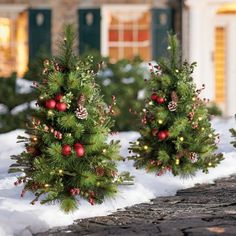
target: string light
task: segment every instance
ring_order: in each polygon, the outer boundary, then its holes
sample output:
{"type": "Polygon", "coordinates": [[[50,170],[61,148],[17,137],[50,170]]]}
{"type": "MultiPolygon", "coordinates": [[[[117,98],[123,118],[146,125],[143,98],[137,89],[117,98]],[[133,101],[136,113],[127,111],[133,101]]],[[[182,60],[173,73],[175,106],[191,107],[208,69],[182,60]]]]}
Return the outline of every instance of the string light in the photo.
{"type": "Polygon", "coordinates": [[[178,165],[179,165],[180,161],[179,159],[176,159],[175,164],[178,165]]]}
{"type": "Polygon", "coordinates": [[[108,150],[104,149],[102,151],[103,153],[107,153],[105,152],[108,150]]]}
{"type": "Polygon", "coordinates": [[[162,120],[158,120],[159,125],[160,124],[163,124],[163,121],[162,120]]]}
{"type": "Polygon", "coordinates": [[[212,166],[212,163],[210,162],[209,161],[208,166],[212,166]]]}
{"type": "Polygon", "coordinates": [[[182,137],[180,137],[180,141],[183,142],[184,140],[184,138],[182,137]]]}
{"type": "Polygon", "coordinates": [[[204,118],[200,117],[198,119],[199,121],[203,121],[201,120],[204,118]]]}
{"type": "Polygon", "coordinates": [[[212,138],[212,134],[209,134],[209,138],[212,138]]]}
{"type": "Polygon", "coordinates": [[[45,188],[49,187],[49,184],[45,184],[44,187],[47,187],[45,188]]]}
{"type": "Polygon", "coordinates": [[[139,145],[141,143],[138,141],[136,141],[136,145],[139,145]]]}
{"type": "Polygon", "coordinates": [[[200,129],[203,131],[206,129],[203,127],[200,129]]]}
{"type": "Polygon", "coordinates": [[[153,106],[153,102],[151,100],[148,104],[151,106],[152,104],[153,106]]]}
{"type": "Polygon", "coordinates": [[[60,170],[58,171],[60,175],[61,174],[63,173],[63,170],[60,170]]]}
{"type": "Polygon", "coordinates": [[[143,150],[147,150],[148,148],[148,146],[146,144],[143,148],[145,149],[143,150]]]}

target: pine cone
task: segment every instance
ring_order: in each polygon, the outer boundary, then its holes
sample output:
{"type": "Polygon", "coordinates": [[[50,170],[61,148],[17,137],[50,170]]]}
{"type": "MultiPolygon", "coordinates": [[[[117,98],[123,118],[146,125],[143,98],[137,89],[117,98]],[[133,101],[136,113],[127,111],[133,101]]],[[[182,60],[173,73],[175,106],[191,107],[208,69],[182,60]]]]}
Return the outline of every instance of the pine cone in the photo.
{"type": "Polygon", "coordinates": [[[168,108],[170,111],[175,111],[177,108],[177,103],[173,101],[171,101],[170,103],[169,101],[168,108]]]}
{"type": "Polygon", "coordinates": [[[177,103],[178,101],[178,97],[176,92],[174,91],[171,92],[171,97],[172,101],[177,103]]]}
{"type": "Polygon", "coordinates": [[[77,103],[78,107],[80,106],[84,106],[85,102],[86,98],[85,100],[85,96],[86,95],[82,94],[78,97],[77,103]]]}
{"type": "Polygon", "coordinates": [[[87,109],[84,107],[80,105],[79,106],[76,110],[75,113],[77,118],[80,119],[86,119],[88,115],[87,109]]]}

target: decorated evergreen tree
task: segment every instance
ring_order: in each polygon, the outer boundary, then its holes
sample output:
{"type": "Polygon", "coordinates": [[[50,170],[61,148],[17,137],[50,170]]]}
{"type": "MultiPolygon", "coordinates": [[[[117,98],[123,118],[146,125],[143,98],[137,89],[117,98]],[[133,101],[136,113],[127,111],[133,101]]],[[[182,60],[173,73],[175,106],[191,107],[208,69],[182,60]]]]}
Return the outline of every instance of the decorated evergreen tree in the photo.
{"type": "Polygon", "coordinates": [[[130,158],[134,160],[136,168],[145,168],[147,172],[154,172],[158,175],[161,175],[167,171],[171,171],[175,175],[185,176],[192,175],[198,170],[202,170],[204,172],[208,172],[208,167],[215,167],[223,158],[222,154],[217,154],[213,152],[217,149],[217,141],[219,137],[214,131],[208,118],[206,103],[206,99],[202,99],[198,96],[205,87],[203,84],[201,89],[197,89],[191,76],[197,63],[189,64],[186,62],[182,63],[180,59],[179,46],[176,36],[169,36],[169,43],[168,50],[170,55],[168,60],[164,60],[155,66],[151,65],[151,79],[147,81],[148,93],[149,95],[141,115],[142,126],[140,130],[141,136],[136,142],[132,143],[130,150],[133,154],[130,158]]]}
{"type": "Polygon", "coordinates": [[[26,191],[34,192],[35,198],[31,203],[33,204],[40,199],[42,204],[47,203],[59,202],[62,210],[66,212],[72,211],[77,208],[77,202],[78,198],[83,198],[89,201],[92,205],[96,203],[100,203],[107,197],[113,196],[117,191],[117,185],[122,183],[124,179],[129,178],[128,173],[123,173],[119,175],[116,165],[116,161],[122,159],[119,155],[119,142],[112,141],[108,144],[106,141],[113,122],[110,115],[113,106],[108,106],[104,103],[99,92],[99,87],[95,82],[94,77],[94,73],[91,69],[92,65],[92,58],[80,61],[73,53],[73,43],[75,37],[71,26],[65,27],[65,36],[64,40],[60,46],[60,52],[58,57],[51,60],[45,60],[42,81],[36,85],[36,90],[38,94],[38,108],[35,112],[34,116],[28,124],[27,133],[29,137],[18,137],[20,142],[25,142],[26,150],[20,154],[12,157],[16,162],[10,166],[9,172],[23,172],[15,183],[16,186],[21,183],[25,184],[21,195],[23,196],[26,191]]]}
{"type": "MultiPolygon", "coordinates": [[[[233,144],[233,145],[236,149],[236,130],[232,128],[231,127],[230,131],[232,135],[232,136],[235,140],[230,143],[233,144]]],[[[236,114],[235,117],[236,119],[236,114]]]]}

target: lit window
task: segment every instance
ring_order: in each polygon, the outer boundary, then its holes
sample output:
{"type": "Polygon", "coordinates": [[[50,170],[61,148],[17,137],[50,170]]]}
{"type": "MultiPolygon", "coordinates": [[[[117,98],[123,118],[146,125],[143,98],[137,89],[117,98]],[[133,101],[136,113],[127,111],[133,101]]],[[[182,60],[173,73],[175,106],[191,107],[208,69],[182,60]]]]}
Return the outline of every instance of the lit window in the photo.
{"type": "Polygon", "coordinates": [[[144,60],[150,60],[151,55],[150,50],[150,44],[151,40],[150,33],[150,14],[149,10],[137,9],[129,9],[125,8],[111,9],[108,10],[107,15],[109,15],[107,28],[108,32],[107,40],[108,54],[111,59],[115,61],[119,59],[126,58],[132,58],[135,56],[140,56],[144,60]]]}

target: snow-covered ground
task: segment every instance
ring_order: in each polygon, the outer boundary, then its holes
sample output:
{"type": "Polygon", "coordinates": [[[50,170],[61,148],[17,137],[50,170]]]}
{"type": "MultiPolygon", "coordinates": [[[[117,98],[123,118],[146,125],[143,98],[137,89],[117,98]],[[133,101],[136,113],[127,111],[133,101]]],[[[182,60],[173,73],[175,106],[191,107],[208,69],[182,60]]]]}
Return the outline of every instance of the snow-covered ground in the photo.
{"type": "MultiPolygon", "coordinates": [[[[228,176],[236,172],[236,150],[230,144],[231,136],[228,130],[233,127],[236,128],[236,123],[234,119],[226,120],[220,120],[216,119],[212,122],[214,127],[221,136],[218,150],[224,153],[225,159],[217,168],[210,170],[209,174],[198,173],[195,177],[188,179],[182,179],[178,177],[174,177],[170,174],[159,177],[150,174],[146,174],[144,171],[133,168],[131,162],[120,163],[119,170],[129,170],[135,177],[135,184],[130,186],[122,186],[116,198],[106,200],[103,204],[92,206],[85,201],[81,201],[80,208],[75,213],[67,215],[62,213],[59,209],[57,205],[50,206],[37,204],[33,206],[29,204],[32,197],[28,192],[24,198],[20,198],[21,187],[15,187],[13,183],[16,179],[15,175],[11,175],[7,174],[8,167],[13,162],[8,156],[21,152],[23,147],[15,144],[17,135],[25,133],[21,130],[17,130],[6,134],[0,135],[0,214],[0,236],[18,235],[23,236],[29,236],[33,233],[46,230],[51,227],[72,224],[75,219],[108,214],[115,211],[120,208],[143,202],[147,202],[151,199],[157,196],[170,196],[175,194],[177,190],[184,188],[190,187],[197,183],[207,183],[212,182],[216,178],[228,176]]],[[[121,140],[122,147],[121,152],[124,156],[128,155],[128,150],[129,142],[134,140],[138,137],[138,133],[132,132],[128,132],[112,136],[112,138],[121,140]]]]}

